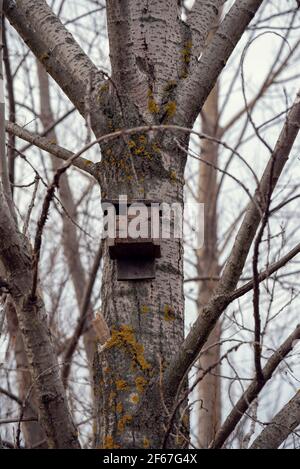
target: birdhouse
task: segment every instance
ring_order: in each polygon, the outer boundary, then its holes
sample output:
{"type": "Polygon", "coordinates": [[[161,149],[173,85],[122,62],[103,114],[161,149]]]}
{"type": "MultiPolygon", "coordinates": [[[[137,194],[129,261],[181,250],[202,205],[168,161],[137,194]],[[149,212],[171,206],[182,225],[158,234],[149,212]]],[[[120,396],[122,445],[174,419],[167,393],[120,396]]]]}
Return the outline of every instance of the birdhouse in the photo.
{"type": "Polygon", "coordinates": [[[116,262],[117,266],[117,277],[119,281],[147,280],[155,278],[155,259],[161,257],[160,229],[161,223],[161,214],[159,208],[159,203],[142,200],[130,202],[121,200],[106,200],[102,205],[106,224],[110,224],[110,228],[107,233],[107,240],[109,253],[111,260],[116,262]]]}

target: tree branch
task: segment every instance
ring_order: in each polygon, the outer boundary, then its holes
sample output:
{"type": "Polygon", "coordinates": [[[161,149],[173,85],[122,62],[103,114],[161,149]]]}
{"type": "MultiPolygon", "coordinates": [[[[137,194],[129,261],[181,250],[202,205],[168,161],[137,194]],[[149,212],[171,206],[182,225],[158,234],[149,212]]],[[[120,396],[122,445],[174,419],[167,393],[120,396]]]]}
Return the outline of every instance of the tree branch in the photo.
{"type": "Polygon", "coordinates": [[[263,215],[258,209],[257,205],[261,206],[267,198],[268,194],[272,195],[281,174],[289,158],[289,155],[299,131],[300,115],[300,92],[288,115],[287,120],[280,135],[273,153],[263,175],[253,199],[248,205],[244,219],[238,233],[232,250],[218,285],[209,303],[204,306],[180,350],[173,358],[169,366],[165,371],[163,383],[166,396],[174,397],[179,386],[186,373],[193,364],[220,316],[231,302],[231,297],[235,289],[243,270],[252,244],[263,215]]]}
{"type": "Polygon", "coordinates": [[[275,371],[280,364],[293,349],[295,341],[300,339],[300,325],[295,330],[279,348],[269,359],[263,370],[264,382],[260,382],[255,379],[244,393],[230,413],[221,428],[217,433],[214,440],[210,445],[210,449],[220,449],[236,427],[252,403],[257,397],[266,384],[272,377],[275,371]]]}
{"type": "Polygon", "coordinates": [[[219,11],[224,4],[226,0],[206,1],[208,0],[196,0],[192,8],[187,17],[187,22],[191,29],[192,35],[192,48],[191,53],[195,62],[198,63],[198,58],[205,45],[205,43],[212,28],[217,25],[217,20],[219,15],[219,11]]]}
{"type": "Polygon", "coordinates": [[[67,401],[59,374],[58,364],[47,323],[47,316],[42,298],[38,295],[35,301],[29,299],[32,282],[32,262],[31,249],[27,241],[17,229],[16,225],[9,211],[8,206],[0,185],[0,267],[5,273],[10,287],[10,293],[14,302],[30,368],[35,389],[37,401],[40,413],[40,420],[47,437],[48,447],[57,448],[79,448],[75,429],[68,408],[67,401]]]}
{"type": "Polygon", "coordinates": [[[195,120],[208,96],[214,87],[219,76],[236,46],[241,38],[245,30],[263,2],[263,0],[237,0],[228,13],[216,32],[212,40],[206,48],[196,68],[182,83],[178,88],[178,111],[175,118],[177,122],[192,125],[195,120]]]}
{"type": "MultiPolygon", "coordinates": [[[[52,141],[45,137],[32,133],[16,124],[9,122],[5,123],[6,132],[13,134],[18,137],[39,148],[64,161],[68,161],[74,154],[70,151],[58,145],[52,141]]],[[[78,157],[77,159],[73,160],[73,165],[79,169],[95,177],[95,167],[94,163],[82,157],[78,157]]]]}
{"type": "Polygon", "coordinates": [[[79,319],[73,335],[64,354],[64,365],[62,371],[62,376],[64,387],[66,387],[68,382],[68,378],[70,373],[72,357],[73,357],[75,351],[80,338],[84,331],[87,320],[88,311],[90,307],[90,303],[94,285],[96,280],[97,273],[99,269],[102,257],[103,251],[103,245],[102,241],[101,241],[96,255],[94,261],[92,269],[84,290],[79,319]]]}
{"type": "Polygon", "coordinates": [[[266,427],[253,443],[250,449],[278,449],[280,446],[288,437],[300,424],[300,391],[298,391],[296,395],[292,398],[274,418],[270,424],[266,427]]]}
{"type": "MultiPolygon", "coordinates": [[[[92,83],[94,87],[99,87],[103,81],[103,75],[84,52],[75,40],[72,35],[65,27],[44,0],[4,0],[4,11],[11,25],[15,28],[31,50],[58,84],[82,115],[85,115],[85,105],[86,95],[88,91],[87,83],[92,83]]],[[[94,103],[95,117],[100,107],[94,103]]],[[[99,116],[94,118],[99,120],[99,116]]]]}
{"type": "MultiPolygon", "coordinates": [[[[284,256],[279,260],[270,265],[267,269],[259,274],[258,278],[259,282],[261,282],[268,278],[273,274],[286,265],[286,264],[300,253],[300,243],[294,249],[284,256]]],[[[230,294],[230,300],[233,301],[239,298],[252,290],[254,283],[253,279],[241,287],[235,290],[231,296],[230,294]]]]}

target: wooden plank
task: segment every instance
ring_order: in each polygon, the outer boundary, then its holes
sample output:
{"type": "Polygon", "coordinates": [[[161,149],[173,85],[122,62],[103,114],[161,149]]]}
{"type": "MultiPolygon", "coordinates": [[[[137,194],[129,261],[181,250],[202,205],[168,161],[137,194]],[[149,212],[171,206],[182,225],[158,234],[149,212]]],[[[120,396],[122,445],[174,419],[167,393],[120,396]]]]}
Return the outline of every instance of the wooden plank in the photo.
{"type": "Polygon", "coordinates": [[[117,275],[118,281],[138,281],[155,279],[155,260],[153,259],[148,260],[142,259],[117,259],[117,275]]]}

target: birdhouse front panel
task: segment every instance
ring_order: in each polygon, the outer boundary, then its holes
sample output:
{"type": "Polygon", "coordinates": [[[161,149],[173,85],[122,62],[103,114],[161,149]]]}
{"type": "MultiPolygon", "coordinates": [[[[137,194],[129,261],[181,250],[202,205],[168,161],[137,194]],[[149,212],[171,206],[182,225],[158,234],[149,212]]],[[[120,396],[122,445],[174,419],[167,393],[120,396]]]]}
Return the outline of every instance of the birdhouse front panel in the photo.
{"type": "Polygon", "coordinates": [[[156,212],[154,221],[153,213],[155,213],[151,208],[151,202],[147,201],[137,201],[127,204],[127,211],[124,207],[120,210],[119,201],[112,202],[115,208],[115,226],[114,237],[108,237],[108,247],[111,260],[117,262],[118,276],[118,280],[143,280],[155,278],[155,259],[160,258],[161,254],[160,227],[156,225],[160,223],[160,219],[156,212]]]}

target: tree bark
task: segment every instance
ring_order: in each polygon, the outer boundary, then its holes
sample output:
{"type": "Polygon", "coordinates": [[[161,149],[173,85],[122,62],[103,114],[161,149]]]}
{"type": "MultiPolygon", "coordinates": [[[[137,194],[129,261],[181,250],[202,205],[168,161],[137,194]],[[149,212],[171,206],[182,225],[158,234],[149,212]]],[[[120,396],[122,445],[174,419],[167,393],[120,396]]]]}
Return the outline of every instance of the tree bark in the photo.
{"type": "MultiPolygon", "coordinates": [[[[162,258],[156,262],[156,279],[145,281],[131,281],[118,282],[116,272],[116,263],[109,260],[107,245],[104,250],[104,259],[102,297],[102,311],[111,331],[112,337],[104,351],[98,353],[95,380],[95,391],[98,421],[96,443],[97,447],[146,448],[160,448],[164,433],[164,426],[168,418],[159,392],[154,393],[145,404],[143,395],[153,378],[158,377],[182,343],[184,332],[183,261],[182,240],[162,240],[162,258]]],[[[182,204],[183,191],[181,161],[183,157],[170,143],[168,138],[151,140],[147,134],[134,136],[128,144],[134,148],[132,153],[137,181],[128,185],[126,177],[133,178],[128,147],[122,141],[103,150],[103,154],[120,155],[117,161],[107,171],[107,185],[101,189],[104,198],[113,199],[122,194],[127,195],[129,200],[144,199],[182,204]],[[172,170],[161,163],[161,154],[173,161],[172,170]],[[123,170],[124,166],[128,171],[128,176],[124,177],[123,170]]],[[[179,448],[183,443],[180,435],[169,444],[179,448]]],[[[170,409],[170,402],[166,402],[166,406],[170,409]]]]}
{"type": "Polygon", "coordinates": [[[79,446],[74,425],[70,417],[65,394],[59,374],[59,367],[47,323],[47,318],[43,301],[40,295],[35,298],[31,298],[31,292],[33,280],[32,263],[32,254],[28,242],[18,230],[15,223],[10,214],[3,192],[0,190],[0,236],[2,241],[0,247],[0,269],[6,273],[6,278],[10,289],[10,293],[15,305],[18,321],[25,347],[27,358],[36,392],[37,401],[40,417],[40,421],[46,433],[48,446],[52,448],[78,448],[79,446]]]}

